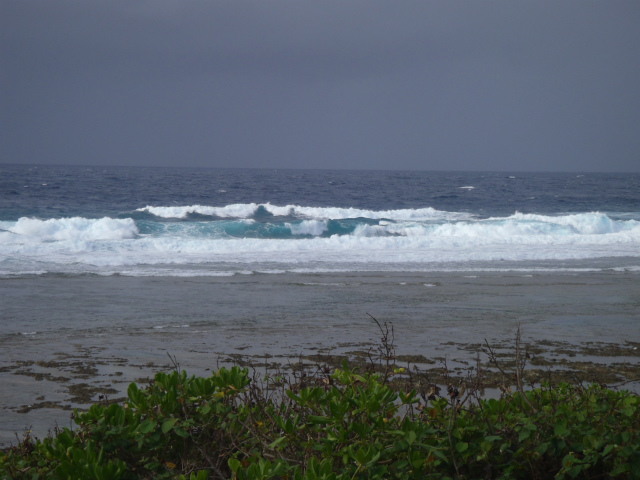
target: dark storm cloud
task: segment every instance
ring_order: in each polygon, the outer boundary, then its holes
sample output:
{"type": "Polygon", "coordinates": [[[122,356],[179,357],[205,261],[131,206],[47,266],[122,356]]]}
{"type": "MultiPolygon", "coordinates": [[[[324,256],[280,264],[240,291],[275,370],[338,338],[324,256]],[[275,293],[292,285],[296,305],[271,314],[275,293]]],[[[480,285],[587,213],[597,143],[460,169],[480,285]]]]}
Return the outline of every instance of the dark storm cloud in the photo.
{"type": "Polygon", "coordinates": [[[640,170],[640,7],[637,2],[451,1],[316,1],[40,0],[4,0],[0,8],[2,162],[154,165],[505,170],[640,170]]]}

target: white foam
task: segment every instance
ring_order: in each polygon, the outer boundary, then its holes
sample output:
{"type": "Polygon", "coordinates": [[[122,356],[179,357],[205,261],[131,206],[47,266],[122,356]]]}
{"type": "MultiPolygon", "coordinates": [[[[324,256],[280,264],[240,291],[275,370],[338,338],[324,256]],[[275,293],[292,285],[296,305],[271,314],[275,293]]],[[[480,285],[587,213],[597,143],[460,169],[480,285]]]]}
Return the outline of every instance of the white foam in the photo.
{"type": "Polygon", "coordinates": [[[363,237],[370,237],[383,236],[389,233],[393,230],[393,226],[391,224],[381,225],[373,225],[361,224],[356,227],[353,233],[354,236],[363,237]]]}
{"type": "Polygon", "coordinates": [[[605,214],[598,212],[584,213],[560,216],[550,216],[531,214],[524,214],[516,212],[513,216],[509,217],[510,220],[514,220],[518,222],[536,222],[551,225],[570,227],[575,233],[592,235],[614,233],[625,231],[630,231],[640,227],[640,222],[634,220],[618,221],[613,220],[605,214]]]}
{"type": "Polygon", "coordinates": [[[0,270],[0,277],[21,276],[38,276],[50,273],[46,270],[31,270],[33,271],[23,270],[14,271],[8,270],[0,270]]]}
{"type": "Polygon", "coordinates": [[[133,268],[121,271],[111,271],[108,275],[113,275],[117,274],[125,276],[136,277],[149,277],[158,276],[181,277],[229,277],[237,275],[253,275],[255,272],[248,270],[228,270],[224,271],[216,270],[208,270],[199,268],[195,269],[181,268],[174,265],[163,268],[157,268],[143,264],[137,268],[133,268]]]}
{"type": "MultiPolygon", "coordinates": [[[[491,218],[483,220],[436,223],[404,222],[388,223],[382,222],[378,225],[361,225],[356,228],[354,235],[371,237],[372,236],[395,235],[410,237],[423,237],[442,238],[451,237],[472,239],[478,237],[504,242],[528,242],[519,237],[546,237],[547,243],[563,242],[562,237],[569,236],[620,234],[620,238],[624,237],[625,232],[634,237],[640,235],[640,222],[633,220],[613,220],[604,214],[594,213],[569,215],[556,217],[517,213],[512,216],[500,218],[491,218]]],[[[539,239],[530,241],[537,243],[545,240],[539,239]]]]}
{"type": "Polygon", "coordinates": [[[258,204],[253,203],[249,204],[233,204],[221,207],[196,205],[188,206],[172,206],[168,207],[160,206],[147,206],[136,210],[139,211],[145,211],[161,218],[185,218],[190,214],[196,213],[203,215],[214,216],[222,218],[247,218],[251,216],[255,213],[259,206],[258,204]]]}
{"type": "MultiPolygon", "coordinates": [[[[137,276],[226,276],[241,273],[280,273],[290,271],[322,272],[376,269],[402,271],[422,271],[463,262],[479,262],[499,269],[501,262],[526,262],[547,261],[558,262],[558,269],[563,261],[629,257],[629,261],[610,265],[628,272],[626,265],[636,268],[640,254],[640,223],[636,220],[614,220],[601,212],[558,216],[548,216],[517,213],[511,216],[481,220],[443,220],[382,222],[378,225],[360,223],[353,233],[321,237],[327,227],[327,220],[311,219],[286,224],[295,235],[310,235],[312,238],[283,239],[269,238],[223,238],[207,236],[198,228],[183,228],[177,234],[169,229],[152,234],[140,235],[132,219],[57,219],[45,221],[25,218],[15,222],[0,222],[0,275],[16,275],[37,272],[115,274],[137,276]]],[[[179,222],[188,226],[191,222],[179,222]]]]}
{"type": "Polygon", "coordinates": [[[287,227],[290,228],[292,235],[309,235],[318,236],[323,234],[328,228],[327,221],[325,220],[321,221],[317,220],[303,220],[302,222],[293,224],[289,223],[286,223],[287,227]]]}
{"type": "Polygon", "coordinates": [[[285,214],[280,212],[288,212],[290,214],[320,219],[337,219],[360,218],[379,219],[402,220],[442,220],[447,219],[452,220],[468,218],[472,218],[472,215],[465,213],[440,211],[430,207],[415,209],[405,209],[383,210],[379,211],[351,208],[327,207],[309,207],[299,206],[273,207],[269,205],[263,206],[273,214],[285,214]]]}
{"type": "Polygon", "coordinates": [[[248,218],[254,215],[260,206],[275,216],[296,216],[321,220],[356,218],[386,219],[397,220],[424,220],[457,219],[472,218],[473,216],[467,213],[439,211],[430,207],[415,209],[401,209],[377,211],[364,209],[335,207],[314,207],[294,205],[277,206],[269,203],[263,204],[249,203],[251,204],[234,204],[220,207],[196,205],[186,206],[147,206],[136,210],[145,211],[161,218],[185,218],[190,214],[194,213],[225,218],[248,218]]]}
{"type": "Polygon", "coordinates": [[[22,217],[16,222],[0,222],[0,229],[6,231],[0,233],[0,243],[46,242],[63,241],[123,240],[133,238],[138,234],[138,230],[133,219],[114,219],[106,217],[99,219],[90,219],[78,217],[42,220],[28,217],[22,217]]]}

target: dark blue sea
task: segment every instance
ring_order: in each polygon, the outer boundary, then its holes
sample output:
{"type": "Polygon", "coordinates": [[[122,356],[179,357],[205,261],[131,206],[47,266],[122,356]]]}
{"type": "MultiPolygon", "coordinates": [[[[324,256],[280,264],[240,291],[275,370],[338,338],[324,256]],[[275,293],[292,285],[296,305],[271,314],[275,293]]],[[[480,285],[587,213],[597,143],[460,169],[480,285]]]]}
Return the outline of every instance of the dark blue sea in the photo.
{"type": "Polygon", "coordinates": [[[393,271],[398,272],[480,270],[633,269],[640,268],[640,178],[639,174],[372,171],[274,170],[41,166],[4,166],[0,166],[0,276],[32,275],[221,276],[256,273],[393,271]]]}

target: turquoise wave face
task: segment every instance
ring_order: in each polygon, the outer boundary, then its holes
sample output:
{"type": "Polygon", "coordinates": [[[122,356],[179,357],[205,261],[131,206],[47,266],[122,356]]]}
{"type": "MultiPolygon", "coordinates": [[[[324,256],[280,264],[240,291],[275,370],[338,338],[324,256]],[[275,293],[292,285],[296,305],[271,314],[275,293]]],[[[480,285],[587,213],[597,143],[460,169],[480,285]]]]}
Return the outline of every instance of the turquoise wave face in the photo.
{"type": "Polygon", "coordinates": [[[377,237],[444,238],[455,239],[460,244],[464,244],[465,240],[480,238],[488,240],[511,241],[519,242],[524,237],[538,237],[541,241],[551,243],[572,236],[582,237],[599,236],[626,232],[633,236],[637,236],[640,223],[636,220],[614,220],[604,214],[592,213],[553,217],[517,213],[509,217],[458,221],[438,220],[409,221],[380,218],[303,219],[270,215],[255,215],[251,218],[194,221],[192,216],[181,219],[136,220],[139,235],[157,237],[172,237],[188,239],[237,239],[288,240],[339,237],[377,237]]]}
{"type": "Polygon", "coordinates": [[[145,236],[173,236],[197,238],[226,239],[236,238],[271,239],[327,238],[336,235],[340,236],[353,234],[359,229],[380,224],[380,220],[359,218],[358,219],[322,220],[298,220],[276,222],[260,221],[252,219],[230,220],[196,221],[191,220],[185,221],[162,222],[146,220],[138,220],[137,223],[139,234],[145,236]]]}

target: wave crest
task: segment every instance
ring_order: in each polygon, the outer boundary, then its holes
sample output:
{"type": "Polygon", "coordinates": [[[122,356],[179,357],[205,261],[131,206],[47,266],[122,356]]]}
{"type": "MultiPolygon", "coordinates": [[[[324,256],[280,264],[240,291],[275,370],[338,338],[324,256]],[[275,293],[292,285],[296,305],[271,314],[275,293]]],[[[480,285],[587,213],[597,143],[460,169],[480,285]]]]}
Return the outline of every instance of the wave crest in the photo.
{"type": "Polygon", "coordinates": [[[107,217],[99,219],[92,219],[77,217],[43,220],[27,217],[22,217],[16,222],[0,222],[0,227],[4,230],[2,238],[3,243],[14,243],[26,240],[34,242],[79,241],[114,240],[122,240],[134,238],[138,233],[138,229],[133,219],[115,219],[107,217]]]}
{"type": "Polygon", "coordinates": [[[542,223],[554,226],[565,227],[569,228],[574,233],[588,235],[597,235],[622,232],[631,230],[640,227],[640,222],[634,220],[622,221],[615,221],[605,214],[598,212],[583,213],[558,216],[549,216],[533,214],[524,214],[517,212],[507,219],[517,222],[532,223],[542,223]]]}
{"type": "Polygon", "coordinates": [[[365,209],[337,207],[317,207],[294,205],[279,206],[268,203],[260,204],[251,203],[247,204],[233,204],[220,207],[199,205],[183,206],[148,206],[135,210],[139,212],[146,212],[161,218],[176,218],[183,219],[192,214],[196,214],[222,218],[249,218],[257,214],[260,208],[274,216],[291,216],[309,219],[324,220],[330,220],[360,218],[400,220],[457,220],[474,218],[471,214],[460,212],[449,212],[437,210],[431,207],[412,209],[399,209],[378,211],[365,209]]]}

